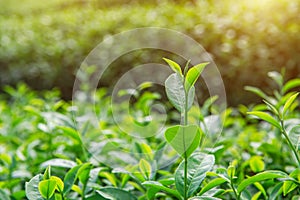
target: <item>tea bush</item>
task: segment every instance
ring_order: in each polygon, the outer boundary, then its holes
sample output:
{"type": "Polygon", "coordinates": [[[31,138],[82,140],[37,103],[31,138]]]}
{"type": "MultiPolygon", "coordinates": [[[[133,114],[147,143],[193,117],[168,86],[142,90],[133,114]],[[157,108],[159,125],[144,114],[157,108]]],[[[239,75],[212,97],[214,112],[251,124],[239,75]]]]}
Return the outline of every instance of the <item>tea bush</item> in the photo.
{"type": "Polygon", "coordinates": [[[298,93],[294,91],[300,84],[299,78],[285,81],[283,75],[277,72],[270,72],[269,77],[277,86],[272,95],[267,94],[260,89],[250,86],[244,88],[258,95],[264,100],[262,104],[231,108],[221,111],[214,104],[215,97],[208,99],[199,110],[188,101],[194,94],[193,86],[206,63],[181,71],[178,64],[170,60],[165,59],[174,71],[166,81],[166,93],[171,103],[182,115],[171,115],[172,120],[167,123],[163,134],[159,134],[148,137],[132,137],[132,133],[142,136],[157,129],[161,114],[151,113],[153,118],[150,122],[148,109],[161,97],[156,93],[144,92],[137,90],[133,93],[129,91],[122,91],[120,95],[135,95],[136,101],[132,102],[131,116],[127,116],[124,110],[127,106],[125,102],[111,105],[111,97],[106,89],[97,90],[92,102],[82,97],[71,102],[62,101],[58,90],[35,92],[24,84],[19,84],[16,88],[8,86],[2,89],[7,93],[0,96],[0,199],[151,199],[299,199],[299,106],[298,93]],[[134,122],[140,126],[130,127],[131,117],[137,117],[134,122]],[[214,133],[216,126],[223,129],[220,135],[214,133]],[[99,121],[92,121],[91,112],[97,116],[99,121]],[[120,129],[124,126],[128,126],[126,130],[120,129]],[[175,124],[181,121],[182,125],[175,124]],[[111,106],[115,107],[113,112],[111,106]]]}

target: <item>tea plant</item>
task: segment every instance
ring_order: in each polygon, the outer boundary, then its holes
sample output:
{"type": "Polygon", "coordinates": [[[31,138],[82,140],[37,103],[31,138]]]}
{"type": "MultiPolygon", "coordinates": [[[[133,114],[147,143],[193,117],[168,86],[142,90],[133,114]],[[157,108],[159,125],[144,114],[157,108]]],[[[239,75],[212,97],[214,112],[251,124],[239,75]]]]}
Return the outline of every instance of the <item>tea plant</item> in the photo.
{"type": "MultiPolygon", "coordinates": [[[[188,113],[194,101],[195,89],[194,85],[204,68],[209,63],[202,63],[188,69],[189,61],[186,65],[183,72],[178,64],[171,60],[165,58],[164,59],[175,73],[170,75],[165,82],[166,93],[168,98],[172,104],[181,114],[181,125],[170,126],[165,132],[165,137],[167,141],[180,156],[183,160],[180,164],[175,172],[175,184],[177,192],[172,190],[171,194],[180,199],[182,198],[185,200],[194,196],[200,188],[202,182],[206,175],[205,174],[214,166],[214,156],[201,153],[192,153],[198,148],[203,137],[203,133],[199,126],[190,124],[188,122],[188,113]]],[[[162,185],[156,182],[147,182],[143,184],[153,188],[162,189],[162,185]]],[[[164,188],[169,194],[171,189],[164,188]]],[[[199,196],[194,198],[202,199],[203,198],[199,196]]]]}
{"type": "MultiPolygon", "coordinates": [[[[275,127],[278,128],[286,140],[290,149],[291,149],[296,160],[298,167],[300,167],[300,160],[298,152],[298,144],[293,144],[291,140],[290,135],[286,129],[286,121],[288,117],[288,113],[294,110],[297,105],[295,102],[300,92],[294,93],[296,92],[287,92],[290,90],[300,85],[300,79],[289,80],[285,85],[283,81],[283,76],[277,72],[272,72],[268,74],[277,84],[279,88],[279,91],[277,90],[274,91],[275,98],[269,96],[261,91],[260,89],[252,87],[245,87],[250,91],[254,92],[264,99],[264,103],[266,104],[267,108],[267,112],[257,111],[250,112],[248,113],[256,116],[266,121],[275,127]],[[268,114],[269,111],[274,117],[268,114]]],[[[298,128],[297,124],[296,126],[292,127],[292,130],[298,128]]]]}
{"type": "Polygon", "coordinates": [[[283,183],[282,188],[284,195],[286,195],[292,191],[299,187],[299,177],[300,173],[299,169],[300,165],[299,148],[299,134],[298,136],[299,121],[295,121],[289,119],[289,114],[291,115],[294,109],[299,105],[297,99],[299,92],[288,92],[292,89],[300,85],[300,79],[295,79],[291,80],[284,84],[284,79],[283,75],[276,72],[270,72],[269,76],[277,83],[279,90],[275,90],[274,93],[275,97],[271,97],[266,94],[257,88],[251,87],[247,87],[246,89],[255,93],[264,98],[264,102],[267,106],[265,111],[256,111],[248,112],[248,114],[253,115],[269,123],[278,130],[283,136],[294,157],[297,168],[290,173],[290,177],[295,179],[293,181],[289,180],[283,183]]]}

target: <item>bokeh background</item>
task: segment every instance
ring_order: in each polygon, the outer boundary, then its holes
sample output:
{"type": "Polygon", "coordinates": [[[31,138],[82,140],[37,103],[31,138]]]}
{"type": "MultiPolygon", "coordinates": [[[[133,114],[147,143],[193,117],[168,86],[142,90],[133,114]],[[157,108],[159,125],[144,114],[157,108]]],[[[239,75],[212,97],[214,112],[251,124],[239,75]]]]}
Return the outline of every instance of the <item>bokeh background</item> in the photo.
{"type": "MultiPolygon", "coordinates": [[[[76,71],[84,59],[93,48],[104,39],[114,34],[140,27],[159,27],[168,28],[182,32],[198,41],[211,54],[221,73],[225,84],[229,106],[233,106],[258,101],[254,95],[244,90],[245,85],[257,86],[263,89],[273,88],[272,82],[267,76],[267,72],[274,70],[281,71],[284,67],[286,79],[298,77],[300,72],[300,0],[223,0],[192,0],[188,1],[178,0],[53,0],[46,1],[26,0],[11,0],[9,1],[0,1],[0,89],[5,85],[15,85],[21,82],[27,83],[31,88],[39,90],[58,88],[65,99],[71,99],[76,71]]],[[[123,73],[130,68],[141,64],[151,62],[164,63],[162,58],[169,53],[150,50],[143,50],[128,55],[122,56],[115,62],[101,82],[102,86],[110,87],[115,77],[123,73]]]]}

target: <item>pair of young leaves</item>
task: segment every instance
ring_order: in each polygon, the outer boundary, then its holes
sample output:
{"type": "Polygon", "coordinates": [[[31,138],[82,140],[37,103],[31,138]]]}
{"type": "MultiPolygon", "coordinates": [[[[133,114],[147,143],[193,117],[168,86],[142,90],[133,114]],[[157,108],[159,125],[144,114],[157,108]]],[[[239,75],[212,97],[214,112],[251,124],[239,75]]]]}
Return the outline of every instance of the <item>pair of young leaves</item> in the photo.
{"type": "MultiPolygon", "coordinates": [[[[188,70],[187,65],[185,68],[183,74],[179,65],[175,62],[171,60],[164,58],[164,59],[175,73],[170,75],[165,82],[166,93],[169,100],[176,109],[183,114],[188,111],[191,107],[193,103],[195,92],[194,84],[197,80],[205,67],[209,63],[202,63],[197,65],[193,67],[188,70]]],[[[173,126],[167,129],[165,133],[165,137],[168,143],[176,150],[178,154],[186,158],[188,158],[195,150],[199,146],[201,138],[201,131],[197,125],[189,125],[186,124],[182,125],[173,126]]]]}

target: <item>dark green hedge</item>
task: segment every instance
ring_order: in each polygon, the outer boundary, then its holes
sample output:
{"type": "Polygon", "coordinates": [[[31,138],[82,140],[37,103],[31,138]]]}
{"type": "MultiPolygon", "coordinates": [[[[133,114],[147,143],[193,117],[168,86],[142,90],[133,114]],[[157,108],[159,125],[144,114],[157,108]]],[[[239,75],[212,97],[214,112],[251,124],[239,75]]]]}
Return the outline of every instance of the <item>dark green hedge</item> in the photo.
{"type": "MultiPolygon", "coordinates": [[[[186,33],[196,39],[212,56],[222,74],[226,87],[229,103],[233,105],[250,102],[254,97],[243,90],[243,85],[254,85],[266,88],[271,87],[266,75],[269,70],[279,70],[284,66],[287,70],[287,77],[297,77],[300,72],[300,17],[299,13],[300,3],[296,0],[289,1],[285,0],[273,1],[262,0],[255,3],[249,3],[249,1],[210,1],[191,1],[187,3],[175,3],[164,1],[160,3],[144,4],[124,4],[120,6],[104,7],[91,3],[76,4],[76,6],[56,6],[51,8],[25,11],[20,9],[19,13],[10,13],[6,10],[0,17],[0,84],[15,84],[21,80],[26,82],[32,87],[38,89],[48,89],[55,86],[61,89],[65,97],[70,97],[73,85],[75,71],[90,51],[107,36],[135,28],[151,26],[170,28],[186,33]]],[[[157,52],[148,51],[142,55],[128,56],[118,60],[109,80],[117,74],[122,72],[124,67],[147,62],[162,62],[161,57],[166,54],[157,55],[157,52]]],[[[109,85],[104,81],[103,85],[109,85]]]]}

